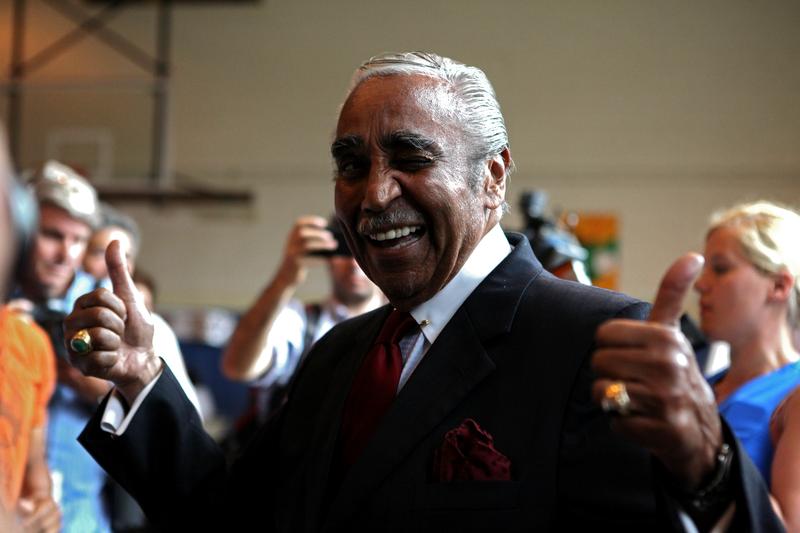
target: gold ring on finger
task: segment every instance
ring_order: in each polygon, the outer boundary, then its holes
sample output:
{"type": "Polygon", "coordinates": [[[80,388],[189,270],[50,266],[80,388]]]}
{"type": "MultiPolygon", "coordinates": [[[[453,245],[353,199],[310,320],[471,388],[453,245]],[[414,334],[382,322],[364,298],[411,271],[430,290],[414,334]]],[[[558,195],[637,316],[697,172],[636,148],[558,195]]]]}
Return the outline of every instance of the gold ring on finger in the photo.
{"type": "Polygon", "coordinates": [[[605,388],[601,404],[601,408],[608,413],[615,413],[625,417],[631,413],[631,400],[624,383],[620,381],[614,381],[605,388]]]}
{"type": "Polygon", "coordinates": [[[77,355],[84,355],[92,351],[92,342],[91,336],[87,329],[81,329],[69,340],[70,347],[77,355]]]}

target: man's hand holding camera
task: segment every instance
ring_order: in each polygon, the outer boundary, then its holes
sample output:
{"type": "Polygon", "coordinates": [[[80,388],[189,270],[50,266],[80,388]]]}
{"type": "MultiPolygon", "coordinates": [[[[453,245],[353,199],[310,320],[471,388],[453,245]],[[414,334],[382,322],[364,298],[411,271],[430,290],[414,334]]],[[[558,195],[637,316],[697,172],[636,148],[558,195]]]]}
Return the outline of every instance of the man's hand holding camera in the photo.
{"type": "Polygon", "coordinates": [[[312,257],[336,250],[338,244],[332,233],[327,228],[327,221],[323,218],[312,214],[298,218],[287,236],[282,262],[276,275],[276,281],[280,280],[282,286],[297,286],[305,280],[309,263],[313,261],[312,257]]]}

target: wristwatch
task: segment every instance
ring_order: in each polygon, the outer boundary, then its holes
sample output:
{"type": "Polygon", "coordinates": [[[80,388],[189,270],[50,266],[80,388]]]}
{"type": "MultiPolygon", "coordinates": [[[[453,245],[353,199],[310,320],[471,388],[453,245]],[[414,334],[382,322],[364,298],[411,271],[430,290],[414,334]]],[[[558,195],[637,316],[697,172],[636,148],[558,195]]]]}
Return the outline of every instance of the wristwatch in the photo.
{"type": "Polygon", "coordinates": [[[730,474],[734,456],[734,449],[729,445],[723,442],[715,457],[715,469],[712,476],[706,484],[700,488],[684,494],[681,499],[684,504],[690,507],[690,511],[704,513],[721,504],[730,502],[732,498],[732,492],[730,484],[730,474]]]}

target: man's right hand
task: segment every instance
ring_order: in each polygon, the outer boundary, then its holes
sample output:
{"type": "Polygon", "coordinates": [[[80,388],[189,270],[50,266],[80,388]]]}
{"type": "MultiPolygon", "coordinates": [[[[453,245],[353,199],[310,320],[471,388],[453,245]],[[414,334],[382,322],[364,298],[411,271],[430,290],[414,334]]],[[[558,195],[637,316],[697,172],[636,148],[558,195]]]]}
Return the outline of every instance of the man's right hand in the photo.
{"type": "Polygon", "coordinates": [[[606,322],[598,328],[596,335],[597,348],[592,363],[597,379],[593,387],[593,397],[601,404],[611,383],[623,383],[630,403],[630,414],[613,418],[612,427],[651,452],[662,464],[684,491],[691,492],[699,488],[715,469],[717,454],[723,442],[720,418],[712,391],[699,370],[691,346],[678,327],[685,297],[703,266],[702,257],[696,254],[687,254],[676,261],[663,277],[655,302],[647,321],[617,319],[606,322]]]}
{"type": "Polygon", "coordinates": [[[307,268],[311,255],[315,252],[330,250],[335,250],[338,244],[331,232],[326,229],[328,223],[323,217],[309,215],[298,218],[287,236],[283,259],[277,275],[286,286],[293,286],[303,282],[307,273],[307,268]]]}
{"type": "Polygon", "coordinates": [[[157,377],[162,367],[162,362],[154,353],[152,345],[153,333],[153,322],[140,294],[134,285],[127,268],[126,259],[118,241],[113,241],[106,250],[106,261],[113,291],[98,289],[79,298],[72,312],[64,321],[65,338],[69,341],[79,330],[86,329],[90,333],[92,351],[86,354],[77,354],[68,346],[71,363],[85,374],[111,381],[130,404],[147,384],[157,377]]]}

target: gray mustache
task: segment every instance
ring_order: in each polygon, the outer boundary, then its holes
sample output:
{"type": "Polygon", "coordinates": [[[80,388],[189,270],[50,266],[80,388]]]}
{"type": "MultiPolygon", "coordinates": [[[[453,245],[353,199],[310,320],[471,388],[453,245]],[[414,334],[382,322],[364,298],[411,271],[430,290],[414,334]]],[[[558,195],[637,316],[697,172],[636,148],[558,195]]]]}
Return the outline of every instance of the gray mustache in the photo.
{"type": "Polygon", "coordinates": [[[417,212],[403,210],[401,211],[384,212],[373,215],[362,215],[358,224],[358,231],[362,234],[367,234],[376,233],[388,228],[400,226],[423,225],[422,218],[417,212]]]}

